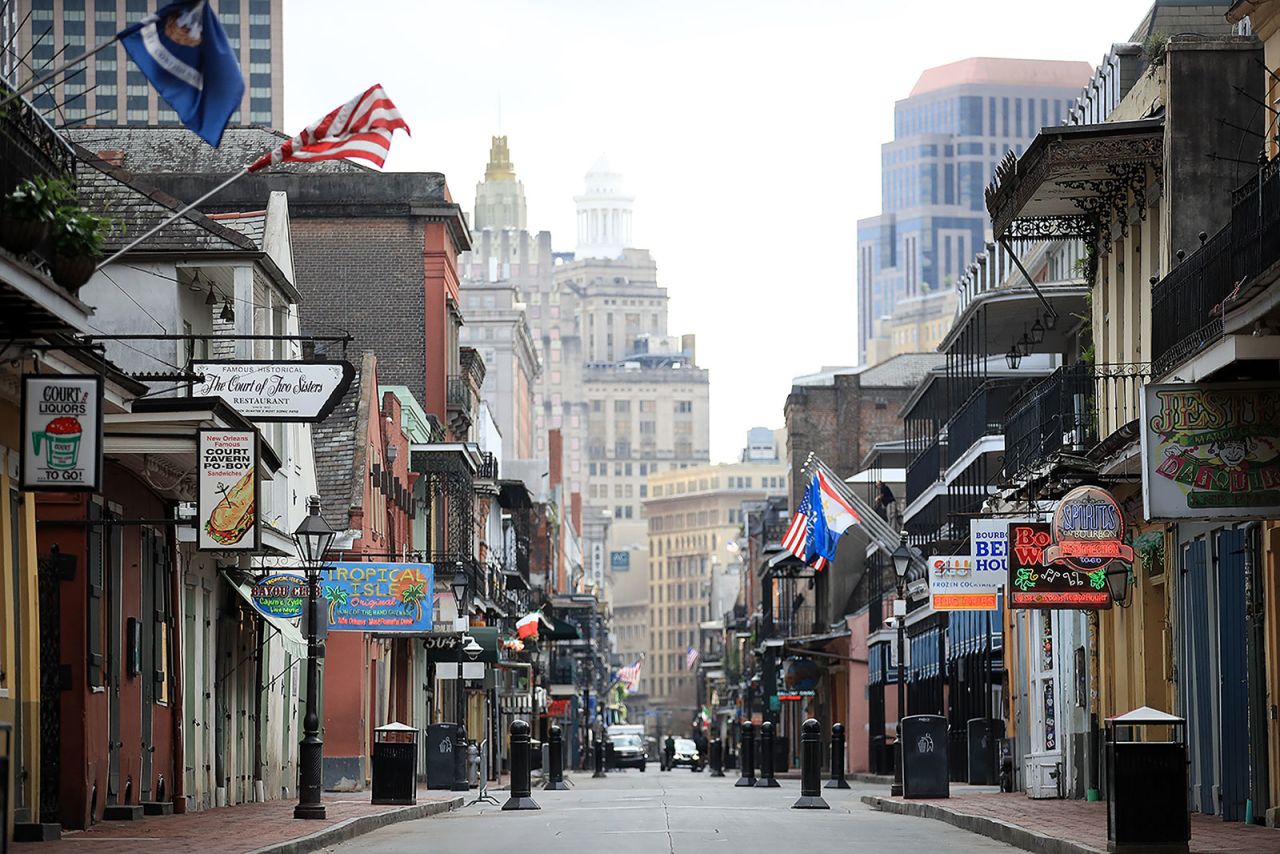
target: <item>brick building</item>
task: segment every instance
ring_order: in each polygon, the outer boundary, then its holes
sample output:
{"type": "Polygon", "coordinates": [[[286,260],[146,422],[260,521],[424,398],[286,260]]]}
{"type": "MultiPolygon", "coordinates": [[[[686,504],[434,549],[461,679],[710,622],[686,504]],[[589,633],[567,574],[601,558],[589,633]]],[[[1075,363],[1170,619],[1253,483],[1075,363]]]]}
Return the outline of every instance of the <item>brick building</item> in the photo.
{"type": "Polygon", "coordinates": [[[901,440],[903,436],[901,410],[922,378],[931,370],[942,365],[944,356],[936,353],[913,353],[896,356],[871,368],[835,368],[796,378],[785,404],[784,412],[787,435],[787,457],[790,463],[790,506],[795,507],[807,482],[799,473],[811,451],[839,474],[847,476],[857,472],[861,462],[876,443],[901,440]]]}

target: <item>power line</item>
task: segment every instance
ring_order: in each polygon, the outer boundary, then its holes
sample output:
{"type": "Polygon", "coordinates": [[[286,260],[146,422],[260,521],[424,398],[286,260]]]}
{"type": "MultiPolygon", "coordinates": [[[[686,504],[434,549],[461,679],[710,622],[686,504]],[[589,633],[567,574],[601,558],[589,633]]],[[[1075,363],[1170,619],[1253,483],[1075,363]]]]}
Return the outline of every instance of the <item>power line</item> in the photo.
{"type": "Polygon", "coordinates": [[[164,332],[168,332],[167,327],[156,318],[144,307],[127,291],[121,286],[103,269],[102,275],[147,316],[164,332]]]}

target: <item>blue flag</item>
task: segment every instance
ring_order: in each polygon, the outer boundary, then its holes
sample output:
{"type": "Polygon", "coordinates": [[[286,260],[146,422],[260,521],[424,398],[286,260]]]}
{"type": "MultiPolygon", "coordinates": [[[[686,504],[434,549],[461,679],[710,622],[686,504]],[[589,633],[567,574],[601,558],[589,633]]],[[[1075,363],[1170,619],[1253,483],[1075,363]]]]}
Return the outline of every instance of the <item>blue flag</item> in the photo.
{"type": "Polygon", "coordinates": [[[216,148],[230,117],[240,105],[244,90],[244,81],[237,60],[228,43],[224,30],[207,0],[186,0],[164,6],[152,15],[122,30],[118,35],[131,58],[185,125],[216,148]]]}

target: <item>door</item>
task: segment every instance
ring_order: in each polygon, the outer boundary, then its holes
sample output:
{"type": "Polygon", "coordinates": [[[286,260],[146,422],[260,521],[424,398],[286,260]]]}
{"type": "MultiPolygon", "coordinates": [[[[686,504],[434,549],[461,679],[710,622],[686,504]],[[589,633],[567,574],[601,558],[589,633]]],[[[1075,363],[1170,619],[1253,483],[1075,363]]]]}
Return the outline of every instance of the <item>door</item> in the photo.
{"type": "Polygon", "coordinates": [[[45,823],[57,823],[62,820],[59,814],[60,802],[61,693],[69,686],[69,668],[63,670],[60,637],[61,604],[60,595],[60,575],[57,561],[51,558],[40,560],[38,567],[40,667],[39,727],[40,737],[40,782],[38,820],[45,823]]]}
{"type": "Polygon", "coordinates": [[[1182,551],[1182,573],[1179,591],[1181,618],[1182,660],[1178,671],[1179,691],[1188,728],[1192,808],[1208,815],[1216,813],[1215,787],[1216,783],[1214,700],[1217,694],[1214,676],[1214,662],[1211,653],[1207,543],[1203,537],[1184,544],[1182,551]]]}
{"type": "Polygon", "coordinates": [[[183,624],[185,631],[182,641],[184,662],[182,675],[184,696],[183,708],[185,713],[184,744],[184,789],[188,798],[196,798],[204,787],[197,785],[196,770],[199,766],[203,751],[198,749],[197,734],[203,706],[203,699],[197,685],[204,681],[197,679],[197,649],[203,647],[203,643],[197,643],[199,628],[196,607],[196,587],[189,585],[184,588],[184,607],[183,624]]]}
{"type": "MultiPolygon", "coordinates": [[[[105,655],[108,701],[108,788],[105,804],[120,804],[121,782],[121,717],[122,609],[123,559],[122,552],[122,528],[118,525],[107,524],[101,530],[106,546],[105,576],[107,600],[107,644],[105,655]]],[[[103,512],[103,520],[108,523],[119,519],[118,514],[109,510],[103,512]]]]}
{"type": "Polygon", "coordinates": [[[148,659],[156,646],[153,615],[156,592],[155,577],[157,563],[155,531],[144,527],[140,532],[140,565],[141,600],[140,619],[139,674],[141,692],[140,713],[140,736],[141,778],[139,782],[140,803],[151,801],[151,782],[153,775],[153,760],[154,742],[152,728],[153,704],[155,700],[155,685],[148,659]]]}
{"type": "Polygon", "coordinates": [[[1243,821],[1248,794],[1250,754],[1248,724],[1248,691],[1245,604],[1244,530],[1238,528],[1218,531],[1216,549],[1218,605],[1219,704],[1221,720],[1221,748],[1219,760],[1221,818],[1230,821],[1243,821]]]}

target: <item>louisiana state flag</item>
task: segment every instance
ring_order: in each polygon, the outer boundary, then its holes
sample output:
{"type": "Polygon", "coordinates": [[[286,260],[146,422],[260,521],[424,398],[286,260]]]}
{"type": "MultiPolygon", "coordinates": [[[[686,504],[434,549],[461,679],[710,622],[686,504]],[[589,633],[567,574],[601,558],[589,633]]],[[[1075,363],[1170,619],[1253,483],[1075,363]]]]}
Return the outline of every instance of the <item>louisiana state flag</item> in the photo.
{"type": "Polygon", "coordinates": [[[240,105],[245,86],[238,62],[228,43],[225,33],[208,0],[186,0],[168,4],[150,16],[122,30],[118,35],[130,57],[184,124],[212,146],[217,147],[230,117],[240,105]]]}

